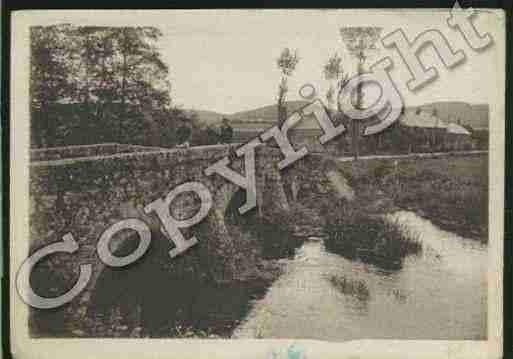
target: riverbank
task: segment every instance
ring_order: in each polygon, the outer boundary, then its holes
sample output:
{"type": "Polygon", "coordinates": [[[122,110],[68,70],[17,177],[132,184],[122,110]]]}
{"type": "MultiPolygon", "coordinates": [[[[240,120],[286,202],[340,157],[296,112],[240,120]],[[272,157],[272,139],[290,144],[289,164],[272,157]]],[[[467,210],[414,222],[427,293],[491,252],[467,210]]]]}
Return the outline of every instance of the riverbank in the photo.
{"type": "Polygon", "coordinates": [[[421,216],[428,219],[441,228],[458,234],[462,236],[480,240],[484,242],[488,242],[488,159],[486,155],[467,157],[454,157],[429,160],[415,165],[407,162],[401,166],[402,173],[407,173],[399,177],[399,188],[395,190],[393,184],[385,188],[393,197],[396,204],[402,208],[416,211],[421,216]]]}
{"type": "Polygon", "coordinates": [[[344,163],[339,166],[347,175],[350,183],[354,187],[357,194],[364,202],[389,202],[380,209],[390,211],[401,209],[413,211],[422,217],[428,219],[441,228],[458,234],[465,237],[487,242],[488,232],[488,154],[476,154],[467,156],[441,156],[437,158],[407,159],[379,159],[344,163]]]}
{"type": "Polygon", "coordinates": [[[345,258],[371,264],[386,270],[397,270],[402,268],[403,262],[407,256],[420,254],[422,247],[417,235],[398,223],[376,215],[370,215],[360,208],[350,207],[357,204],[335,207],[332,215],[327,217],[327,223],[325,227],[326,236],[324,238],[324,243],[326,250],[340,255],[345,258]]]}
{"type": "Polygon", "coordinates": [[[425,160],[418,163],[408,162],[399,164],[399,173],[396,177],[396,183],[389,181],[388,185],[384,186],[384,191],[391,195],[396,205],[407,210],[413,210],[422,217],[426,218],[436,225],[445,230],[454,232],[464,237],[476,239],[484,242],[488,242],[488,155],[479,156],[459,157],[449,157],[425,160]]]}
{"type": "MultiPolygon", "coordinates": [[[[326,158],[322,164],[325,175],[319,177],[315,186],[311,186],[309,191],[301,197],[301,203],[318,213],[318,223],[322,225],[322,237],[326,251],[340,255],[347,259],[372,264],[386,270],[397,270],[401,268],[404,260],[408,255],[419,254],[423,248],[414,235],[397,223],[389,221],[383,216],[395,208],[391,199],[384,194],[377,186],[370,183],[367,176],[356,177],[352,176],[335,161],[326,158]]],[[[357,170],[356,175],[361,175],[357,170]]]]}
{"type": "Polygon", "coordinates": [[[488,217],[488,183],[487,170],[488,162],[486,154],[474,154],[467,156],[443,156],[428,158],[406,158],[398,159],[390,158],[368,159],[350,162],[325,161],[324,167],[334,173],[336,178],[329,179],[332,183],[327,193],[311,193],[302,200],[312,208],[316,208],[324,221],[324,243],[327,250],[351,260],[361,261],[389,270],[400,269],[406,256],[419,254],[422,250],[416,234],[408,232],[402,225],[389,220],[384,215],[400,210],[413,211],[442,229],[453,232],[465,237],[487,242],[488,217]],[[339,191],[335,182],[343,183],[356,195],[338,199],[332,193],[339,191]]]}
{"type": "MultiPolygon", "coordinates": [[[[405,209],[411,210],[421,217],[429,219],[435,226],[467,237],[486,241],[487,224],[488,160],[486,155],[475,155],[466,157],[450,157],[407,159],[399,161],[379,159],[370,163],[359,162],[351,163],[350,170],[328,160],[323,166],[326,173],[338,172],[336,176],[320,176],[315,184],[301,194],[298,205],[301,215],[291,215],[288,219],[270,216],[277,225],[260,225],[257,218],[239,218],[238,227],[254,235],[268,239],[264,243],[266,249],[258,255],[272,262],[277,258],[301,258],[301,251],[296,250],[306,242],[290,236],[301,227],[303,232],[322,238],[325,251],[339,255],[354,264],[372,265],[378,273],[403,272],[407,263],[424,263],[423,257],[427,256],[427,266],[436,266],[442,255],[435,254],[431,263],[431,247],[427,249],[430,254],[423,254],[423,242],[419,233],[413,231],[402,221],[394,220],[386,214],[405,209]]],[[[328,282],[341,294],[357,300],[362,306],[374,299],[376,289],[369,285],[368,278],[354,278],[339,273],[320,279],[328,282]]],[[[249,331],[253,337],[268,337],[274,330],[268,328],[268,319],[278,315],[264,305],[241,317],[250,317],[249,322],[236,331],[236,336],[246,336],[238,332],[249,331]],[[252,316],[259,317],[253,323],[252,316]]],[[[276,288],[276,277],[279,283],[287,282],[290,274],[283,273],[284,268],[280,267],[280,274],[262,286],[267,293],[265,297],[258,296],[251,299],[251,303],[265,303],[276,296],[266,288],[276,288]]],[[[408,300],[408,291],[401,288],[392,288],[387,295],[403,306],[408,300]]],[[[452,245],[458,247],[461,239],[448,238],[457,242],[452,245]]],[[[483,329],[480,321],[478,332],[482,335],[483,329]]],[[[472,310],[477,310],[477,303],[472,303],[472,310]]],[[[280,292],[279,297],[288,295],[280,292]]],[[[455,249],[454,256],[460,256],[455,249]]],[[[288,333],[293,333],[289,326],[288,333]]]]}
{"type": "MultiPolygon", "coordinates": [[[[458,249],[449,254],[439,253],[423,253],[423,240],[405,224],[384,215],[406,208],[432,221],[435,226],[461,234],[473,233],[475,238],[482,238],[476,227],[486,226],[487,218],[480,212],[487,201],[482,196],[487,194],[486,156],[448,157],[418,160],[412,159],[397,162],[381,159],[369,165],[362,162],[352,163],[350,171],[330,163],[324,166],[326,170],[340,170],[337,177],[322,176],[317,179],[316,185],[301,193],[299,202],[287,218],[270,212],[260,219],[256,212],[247,216],[237,216],[231,210],[227,210],[227,223],[231,232],[242,244],[238,245],[239,253],[249,263],[257,263],[252,271],[241,270],[234,282],[224,284],[217,288],[206,287],[201,295],[210,306],[209,313],[194,312],[194,318],[205,318],[185,326],[183,322],[171,329],[173,337],[280,337],[279,333],[295,336],[295,325],[282,325],[281,313],[287,313],[297,297],[312,296],[312,303],[307,306],[298,304],[297,313],[292,309],[289,320],[297,320],[300,313],[308,316],[312,307],[321,314],[324,309],[315,305],[317,288],[311,292],[298,292],[294,287],[320,285],[323,293],[329,293],[335,303],[332,310],[342,310],[340,304],[349,308],[356,306],[360,312],[370,305],[378,305],[377,300],[392,301],[397,315],[409,302],[409,296],[418,289],[392,285],[380,289],[382,280],[394,272],[393,278],[404,275],[412,276],[417,270],[415,266],[420,262],[423,274],[439,266],[442,256],[449,258],[460,256],[459,238],[448,238],[458,249]],[[322,265],[313,276],[307,267],[314,264],[324,249],[329,256],[338,255],[351,272],[335,272],[327,275],[322,265]],[[322,238],[324,245],[318,250],[316,242],[305,242],[305,238],[312,235],[322,238]],[[307,266],[306,275],[308,280],[296,278],[302,266],[307,266]],[[314,259],[303,255],[309,247],[316,252],[314,259]],[[337,188],[345,186],[346,194],[337,197],[337,188]],[[360,277],[358,266],[366,266],[365,274],[360,277]],[[298,228],[306,235],[297,237],[298,228]],[[375,282],[373,275],[384,276],[375,282]]],[[[437,277],[427,284],[441,293],[449,292],[454,295],[450,284],[437,277]]],[[[483,337],[483,322],[480,318],[473,333],[445,333],[450,337],[483,337]]],[[[436,301],[430,302],[430,294],[423,292],[423,304],[438,309],[436,301]]],[[[471,302],[471,309],[482,317],[481,303],[471,302]]],[[[387,335],[387,328],[369,329],[378,337],[387,335]]],[[[316,331],[329,336],[335,334],[318,328],[312,331],[308,330],[309,336],[316,337],[316,331]]],[[[408,332],[400,334],[406,338],[422,338],[420,329],[415,334],[408,332]]],[[[444,312],[430,330],[444,322],[450,314],[444,312]]],[[[297,335],[305,336],[304,329],[298,328],[297,335]]],[[[197,301],[194,311],[205,306],[197,301]]],[[[339,262],[334,256],[329,261],[339,262]]],[[[359,335],[348,332],[349,337],[359,335]]],[[[414,309],[414,302],[407,307],[414,309]]],[[[427,280],[419,274],[419,280],[427,280]]]]}

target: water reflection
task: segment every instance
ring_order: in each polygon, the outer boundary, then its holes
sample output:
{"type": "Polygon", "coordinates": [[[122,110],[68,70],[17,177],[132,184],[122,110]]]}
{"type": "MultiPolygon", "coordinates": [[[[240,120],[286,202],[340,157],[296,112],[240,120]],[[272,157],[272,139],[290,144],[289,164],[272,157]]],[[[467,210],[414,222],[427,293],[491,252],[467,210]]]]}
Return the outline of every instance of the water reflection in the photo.
{"type": "Polygon", "coordinates": [[[307,242],[298,251],[294,259],[287,261],[285,272],[271,287],[264,298],[256,302],[245,321],[235,330],[234,337],[291,338],[306,338],[332,340],[344,340],[368,338],[429,339],[486,339],[487,247],[478,241],[463,238],[442,230],[411,212],[398,212],[388,216],[392,220],[397,220],[410,230],[418,232],[423,246],[423,254],[406,258],[402,269],[397,271],[385,271],[374,266],[348,260],[338,255],[326,252],[321,242],[307,242]],[[349,293],[348,286],[343,290],[329,278],[345,278],[346,283],[364,283],[369,294],[367,298],[349,293]]]}

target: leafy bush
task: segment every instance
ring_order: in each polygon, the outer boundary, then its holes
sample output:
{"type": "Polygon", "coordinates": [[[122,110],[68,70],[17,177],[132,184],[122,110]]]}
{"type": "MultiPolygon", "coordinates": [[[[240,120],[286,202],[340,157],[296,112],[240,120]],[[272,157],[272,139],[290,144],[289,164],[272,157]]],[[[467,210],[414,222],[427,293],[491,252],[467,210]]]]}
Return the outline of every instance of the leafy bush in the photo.
{"type": "Polygon", "coordinates": [[[341,293],[354,296],[360,300],[365,301],[370,298],[370,292],[363,280],[359,280],[349,279],[343,275],[339,276],[332,275],[328,279],[333,286],[338,289],[341,293]]]}
{"type": "Polygon", "coordinates": [[[416,236],[409,232],[397,222],[391,222],[383,217],[375,216],[370,216],[356,208],[342,205],[337,210],[335,215],[328,219],[325,231],[327,235],[323,241],[327,250],[341,255],[352,260],[358,260],[378,266],[385,269],[401,269],[403,259],[407,256],[421,252],[422,248],[421,244],[416,236]]]}

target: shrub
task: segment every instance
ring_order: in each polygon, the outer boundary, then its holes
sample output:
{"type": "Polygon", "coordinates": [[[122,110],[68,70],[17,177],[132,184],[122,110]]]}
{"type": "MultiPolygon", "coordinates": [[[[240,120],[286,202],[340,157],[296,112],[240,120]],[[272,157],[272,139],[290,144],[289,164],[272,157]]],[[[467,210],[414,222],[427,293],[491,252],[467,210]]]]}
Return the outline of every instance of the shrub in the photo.
{"type": "Polygon", "coordinates": [[[325,231],[327,235],[324,240],[325,246],[327,250],[343,256],[352,260],[358,260],[378,266],[384,269],[401,269],[403,259],[408,255],[420,253],[423,248],[417,237],[396,222],[392,222],[380,216],[370,216],[356,208],[348,206],[339,206],[336,215],[328,219],[325,231]]]}
{"type": "Polygon", "coordinates": [[[343,275],[339,276],[332,275],[328,279],[332,285],[342,293],[347,295],[351,295],[363,301],[369,300],[370,296],[370,292],[363,280],[359,280],[349,279],[343,275]]]}

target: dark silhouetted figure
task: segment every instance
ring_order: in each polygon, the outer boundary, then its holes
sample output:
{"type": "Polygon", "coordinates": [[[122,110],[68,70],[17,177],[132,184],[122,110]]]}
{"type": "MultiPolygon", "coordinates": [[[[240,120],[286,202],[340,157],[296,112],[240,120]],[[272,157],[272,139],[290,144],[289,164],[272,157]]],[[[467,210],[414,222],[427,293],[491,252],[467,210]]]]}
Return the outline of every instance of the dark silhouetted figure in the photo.
{"type": "Polygon", "coordinates": [[[177,141],[179,144],[183,144],[185,142],[190,140],[191,130],[189,126],[186,125],[188,124],[182,123],[181,124],[177,129],[177,141]]]}
{"type": "Polygon", "coordinates": [[[222,124],[220,127],[220,142],[223,143],[230,143],[233,137],[233,129],[229,124],[229,123],[228,119],[224,118],[223,117],[222,124]]]}

